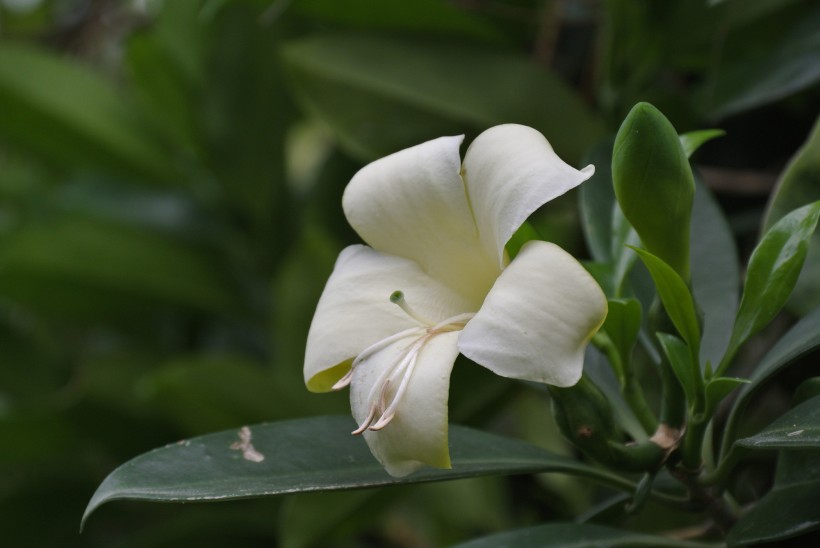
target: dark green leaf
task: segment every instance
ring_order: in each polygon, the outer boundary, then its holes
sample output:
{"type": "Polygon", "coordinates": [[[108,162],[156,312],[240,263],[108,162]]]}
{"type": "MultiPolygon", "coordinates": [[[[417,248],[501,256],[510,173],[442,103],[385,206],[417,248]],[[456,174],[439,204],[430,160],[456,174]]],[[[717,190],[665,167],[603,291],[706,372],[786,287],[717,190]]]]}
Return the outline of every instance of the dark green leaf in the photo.
{"type": "Polygon", "coordinates": [[[684,390],[687,400],[690,404],[696,400],[697,394],[696,380],[693,374],[694,370],[693,368],[691,354],[685,343],[677,337],[673,335],[662,333],[657,333],[657,337],[674,373],[684,390]]]}
{"type": "Polygon", "coordinates": [[[712,115],[723,117],[766,104],[784,98],[816,83],[820,77],[820,64],[816,63],[820,50],[820,35],[816,32],[820,24],[820,4],[808,2],[798,2],[789,9],[733,30],[726,43],[723,63],[716,75],[716,80],[707,83],[714,88],[708,90],[713,102],[712,115]]]}
{"type": "Polygon", "coordinates": [[[700,332],[693,298],[686,284],[674,269],[659,258],[644,249],[634,248],[649,271],[655,284],[660,298],[672,322],[689,347],[693,356],[699,356],[700,332]]]}
{"type": "Polygon", "coordinates": [[[806,256],[809,241],[814,231],[820,216],[820,200],[793,211],[784,217],[769,229],[753,252],[749,262],[743,294],[726,356],[730,359],[741,345],[752,335],[768,324],[783,305],[790,294],[799,274],[806,256]]]}
{"type": "Polygon", "coordinates": [[[719,405],[721,401],[739,386],[750,382],[746,379],[730,377],[720,377],[711,379],[707,384],[705,388],[706,400],[706,408],[705,415],[711,416],[712,411],[719,405]]]}
{"type": "MultiPolygon", "coordinates": [[[[770,228],[773,224],[791,211],[806,204],[820,199],[820,117],[818,117],[811,134],[805,143],[797,152],[781,176],[769,204],[764,224],[765,229],[770,228]]],[[[815,233],[807,254],[806,261],[787,305],[790,309],[804,315],[820,305],[820,233],[815,233]]]]}
{"type": "Polygon", "coordinates": [[[615,197],[611,176],[612,148],[613,144],[609,139],[596,144],[585,158],[585,162],[595,165],[595,172],[592,177],[579,187],[579,206],[581,217],[581,225],[587,245],[594,260],[600,262],[609,262],[612,258],[612,233],[613,223],[612,219],[615,197]]]}
{"type": "Polygon", "coordinates": [[[603,328],[610,339],[617,349],[624,364],[630,363],[631,352],[637,340],[641,325],[642,317],[642,309],[640,303],[635,299],[609,299],[608,304],[608,312],[603,328]]]}
{"type": "Polygon", "coordinates": [[[67,218],[27,227],[4,238],[0,256],[3,269],[0,273],[0,291],[9,298],[37,307],[64,313],[53,306],[55,302],[64,303],[74,309],[74,305],[91,310],[110,305],[99,296],[114,294],[139,304],[140,300],[149,299],[192,306],[207,310],[225,310],[235,306],[230,283],[218,264],[196,249],[169,238],[117,224],[74,218],[67,218]]]}
{"type": "Polygon", "coordinates": [[[348,489],[427,481],[451,480],[482,475],[547,472],[559,472],[619,482],[607,472],[522,442],[458,426],[450,426],[450,445],[453,470],[424,469],[404,478],[392,478],[372,456],[362,438],[350,435],[356,424],[348,417],[316,417],[254,426],[245,431],[252,445],[240,447],[242,430],[236,429],[173,443],[140,456],[120,466],[107,477],[89,502],[83,521],[101,504],[113,500],[134,500],[188,502],[246,498],[298,492],[348,489]]]}
{"type": "Polygon", "coordinates": [[[552,523],[530,528],[510,531],[481,538],[457,545],[456,548],[501,548],[505,547],[526,548],[556,547],[567,548],[584,548],[589,547],[606,548],[633,546],[680,547],[696,547],[702,545],[685,541],[586,523],[552,523]]]}
{"type": "Polygon", "coordinates": [[[576,162],[602,132],[602,124],[558,77],[517,55],[451,45],[351,34],[318,35],[291,43],[283,49],[283,55],[299,98],[336,131],[341,142],[351,151],[365,159],[372,159],[441,135],[463,133],[465,127],[481,130],[500,123],[523,123],[538,129],[547,136],[558,153],[570,162],[576,162]]]}
{"type": "Polygon", "coordinates": [[[742,387],[728,418],[724,438],[722,455],[725,454],[728,447],[734,440],[738,424],[753,395],[771,378],[782,369],[804,354],[820,347],[820,309],[800,320],[764,357],[757,366],[750,378],[750,383],[742,387]]]}
{"type": "Polygon", "coordinates": [[[702,145],[711,140],[725,135],[725,131],[718,129],[711,129],[707,130],[699,130],[686,133],[679,136],[682,147],[687,158],[690,158],[702,145]]]}
{"type": "Polygon", "coordinates": [[[687,282],[690,275],[690,224],[695,187],[692,172],[675,128],[658,109],[647,103],[638,103],[629,113],[619,129],[614,146],[612,162],[612,175],[616,197],[624,215],[638,233],[645,248],[671,266],[687,282]]]}
{"type": "Polygon", "coordinates": [[[37,50],[4,43],[0,51],[0,134],[10,142],[40,154],[51,162],[72,167],[103,167],[131,174],[135,172],[148,177],[170,182],[175,172],[167,155],[147,133],[134,109],[113,86],[86,68],[67,60],[37,50]]]}
{"type": "Polygon", "coordinates": [[[728,546],[743,546],[756,543],[776,541],[800,535],[820,527],[820,480],[799,483],[773,490],[760,500],[756,504],[732,529],[727,538],[728,546]]]}
{"type": "Polygon", "coordinates": [[[737,444],[752,449],[820,449],[820,396],[816,396],[790,410],[764,429],[753,436],[737,440],[737,444]]]}
{"type": "Polygon", "coordinates": [[[723,356],[731,334],[737,309],[740,281],[739,262],[733,234],[716,200],[707,187],[696,180],[697,184],[693,207],[691,241],[692,293],[703,314],[703,331],[701,343],[701,362],[716,365],[723,356]]]}
{"type": "Polygon", "coordinates": [[[616,296],[620,296],[622,292],[624,282],[634,264],[637,260],[637,256],[629,251],[629,247],[639,246],[641,241],[637,233],[623,214],[617,202],[613,204],[612,220],[613,224],[612,231],[612,255],[614,262],[613,284],[616,296]]]}

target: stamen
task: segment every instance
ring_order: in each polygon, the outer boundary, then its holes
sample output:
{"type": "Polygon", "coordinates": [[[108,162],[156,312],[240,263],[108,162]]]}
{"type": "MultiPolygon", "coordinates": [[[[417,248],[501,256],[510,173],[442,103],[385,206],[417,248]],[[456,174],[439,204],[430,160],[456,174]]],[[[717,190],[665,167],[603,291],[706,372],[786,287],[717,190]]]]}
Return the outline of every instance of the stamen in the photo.
{"type": "Polygon", "coordinates": [[[475,313],[462,313],[444,320],[434,325],[430,329],[431,332],[436,332],[457,331],[463,329],[467,322],[475,316],[475,313]]]}
{"type": "Polygon", "coordinates": [[[377,342],[366,349],[353,360],[351,370],[334,385],[334,389],[342,388],[351,382],[354,367],[375,353],[404,338],[417,337],[400,352],[393,362],[382,370],[376,381],[372,385],[366,401],[370,402],[368,414],[353,434],[358,436],[367,430],[378,431],[386,427],[395,417],[398,407],[408,388],[422,349],[427,342],[440,333],[458,331],[464,328],[468,321],[474,317],[475,313],[464,313],[453,316],[437,323],[430,322],[417,314],[407,304],[401,291],[395,291],[390,297],[391,302],[395,303],[412,318],[424,326],[411,328],[377,342]],[[398,387],[393,395],[389,397],[390,388],[395,385],[399,378],[398,387]]]}
{"type": "Polygon", "coordinates": [[[397,290],[390,295],[390,301],[398,306],[411,318],[422,325],[429,327],[435,323],[420,315],[408,304],[404,297],[404,292],[397,290]]]}
{"type": "Polygon", "coordinates": [[[396,410],[401,400],[409,385],[409,382],[416,365],[419,352],[428,338],[424,337],[424,342],[412,351],[408,357],[409,359],[400,384],[387,409],[383,411],[379,420],[368,428],[371,430],[376,431],[380,430],[386,426],[391,422],[395,415],[396,410]]]}

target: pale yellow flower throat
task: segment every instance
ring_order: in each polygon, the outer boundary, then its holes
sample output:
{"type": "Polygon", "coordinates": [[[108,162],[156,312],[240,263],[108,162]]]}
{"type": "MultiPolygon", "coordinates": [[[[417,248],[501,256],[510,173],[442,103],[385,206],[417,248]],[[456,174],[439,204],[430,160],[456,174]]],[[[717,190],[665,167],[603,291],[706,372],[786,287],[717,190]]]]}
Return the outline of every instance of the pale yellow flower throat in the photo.
{"type": "Polygon", "coordinates": [[[412,339],[393,362],[383,370],[367,396],[370,403],[368,415],[352,434],[358,435],[367,430],[377,431],[387,426],[394,417],[398,406],[407,389],[417,363],[420,352],[433,337],[442,333],[462,330],[475,313],[462,313],[438,322],[431,321],[418,314],[407,302],[402,291],[394,291],[390,296],[390,301],[400,307],[418,326],[407,329],[385,338],[364,349],[353,361],[347,374],[331,388],[338,391],[351,383],[356,367],[376,353],[395,343],[404,339],[412,339]],[[391,389],[396,386],[395,392],[391,389]]]}

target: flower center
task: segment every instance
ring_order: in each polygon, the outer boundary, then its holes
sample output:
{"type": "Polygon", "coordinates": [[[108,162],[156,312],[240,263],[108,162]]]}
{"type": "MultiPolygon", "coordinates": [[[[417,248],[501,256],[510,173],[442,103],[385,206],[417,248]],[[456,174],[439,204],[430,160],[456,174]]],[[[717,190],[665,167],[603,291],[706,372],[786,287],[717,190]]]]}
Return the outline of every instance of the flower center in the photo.
{"type": "Polygon", "coordinates": [[[410,339],[409,343],[404,347],[394,361],[383,370],[372,387],[368,396],[369,406],[368,414],[353,434],[358,435],[369,429],[375,431],[380,430],[389,424],[394,417],[399,404],[406,392],[421,352],[425,345],[438,334],[462,330],[468,321],[473,317],[475,313],[462,313],[438,322],[433,322],[420,315],[406,302],[403,292],[395,291],[390,296],[390,301],[398,306],[418,325],[384,338],[363,350],[353,361],[347,374],[333,386],[333,390],[338,390],[350,385],[356,367],[378,352],[399,341],[410,339]]]}

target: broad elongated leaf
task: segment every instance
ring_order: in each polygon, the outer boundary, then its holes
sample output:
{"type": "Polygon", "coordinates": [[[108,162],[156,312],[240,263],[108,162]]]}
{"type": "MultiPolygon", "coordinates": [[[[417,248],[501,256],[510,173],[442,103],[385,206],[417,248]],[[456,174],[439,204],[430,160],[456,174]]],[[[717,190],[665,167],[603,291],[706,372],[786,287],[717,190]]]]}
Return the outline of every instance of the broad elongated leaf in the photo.
{"type": "Polygon", "coordinates": [[[752,436],[738,440],[737,444],[752,449],[820,449],[820,396],[815,396],[790,410],[761,431],[752,436]]]}
{"type": "Polygon", "coordinates": [[[586,243],[594,260],[600,262],[608,262],[612,260],[612,236],[613,224],[612,219],[615,197],[612,181],[611,170],[613,141],[608,139],[600,142],[595,145],[585,158],[585,162],[596,166],[595,172],[591,178],[579,187],[579,207],[581,219],[581,227],[583,231],[586,243]]]}
{"type": "Polygon", "coordinates": [[[100,296],[108,296],[130,300],[133,305],[145,300],[182,304],[208,310],[225,310],[235,306],[231,285],[225,274],[220,275],[219,266],[198,249],[184,245],[177,240],[119,224],[74,217],[66,217],[24,228],[5,237],[0,252],[0,293],[18,302],[60,314],[103,310],[111,304],[100,296]],[[61,302],[67,309],[54,310],[54,302],[61,302]]]}
{"type": "Polygon", "coordinates": [[[0,134],[9,142],[40,154],[49,161],[63,166],[109,168],[167,181],[171,180],[175,171],[166,153],[157,145],[123,97],[112,85],[82,66],[38,50],[4,43],[0,51],[0,134]]]}
{"type": "Polygon", "coordinates": [[[723,455],[733,441],[740,420],[753,395],[772,377],[782,369],[804,354],[820,347],[820,309],[800,320],[762,359],[751,376],[750,383],[742,387],[728,418],[724,436],[723,449],[723,455]]]}
{"type": "Polygon", "coordinates": [[[780,540],[800,535],[820,527],[820,479],[795,484],[773,490],[760,500],[732,529],[727,538],[728,546],[744,546],[750,544],[780,540]]]}
{"type": "Polygon", "coordinates": [[[712,116],[726,116],[763,105],[788,96],[814,84],[820,79],[820,65],[816,62],[820,49],[820,35],[816,31],[820,22],[820,4],[809,2],[797,2],[790,8],[734,30],[726,43],[723,63],[715,81],[709,81],[707,94],[713,99],[712,116]]]}
{"type": "Polygon", "coordinates": [[[221,432],[171,444],[142,455],[120,466],[106,478],[88,504],[83,521],[103,503],[119,499],[179,502],[208,501],[256,497],[299,492],[361,488],[395,484],[457,479],[483,475],[543,472],[562,472],[622,484],[622,480],[604,471],[522,442],[458,426],[450,426],[451,470],[425,469],[402,479],[391,478],[371,455],[363,439],[349,434],[356,426],[351,418],[335,416],[292,420],[221,432]]]}
{"type": "Polygon", "coordinates": [[[608,311],[604,329],[620,354],[623,364],[629,364],[631,352],[637,340],[641,325],[642,311],[640,303],[635,299],[609,299],[608,304],[608,311]]]}
{"type": "Polygon", "coordinates": [[[633,248],[647,267],[654,281],[660,298],[671,320],[695,356],[699,355],[700,333],[694,301],[690,292],[683,280],[674,269],[659,258],[644,249],[633,248]]]}
{"type": "Polygon", "coordinates": [[[703,364],[710,362],[714,365],[718,364],[726,349],[734,323],[739,297],[740,278],[738,254],[730,227],[714,197],[706,186],[697,180],[693,209],[691,243],[692,292],[703,313],[703,329],[701,344],[701,360],[703,364]]]}
{"type": "Polygon", "coordinates": [[[752,335],[768,324],[785,303],[792,290],[805,260],[809,241],[816,227],[820,213],[820,200],[791,212],[775,224],[765,235],[754,251],[750,259],[743,294],[727,352],[727,359],[731,358],[739,347],[752,335]]]}
{"type": "Polygon", "coordinates": [[[291,43],[284,48],[283,56],[299,99],[334,129],[347,149],[365,159],[372,159],[441,135],[463,133],[465,127],[481,130],[493,125],[512,122],[530,125],[544,133],[561,156],[574,163],[602,133],[603,125],[559,78],[517,55],[444,44],[424,43],[350,33],[344,34],[317,35],[291,43]]]}
{"type": "MultiPolygon", "coordinates": [[[[781,177],[769,203],[764,225],[764,231],[791,211],[806,204],[820,199],[820,117],[818,117],[811,134],[806,142],[794,156],[781,177]]],[[[790,310],[805,314],[820,305],[820,233],[816,232],[811,241],[805,263],[787,305],[790,310]]]]}
{"type": "Polygon", "coordinates": [[[497,548],[504,547],[527,548],[544,548],[549,547],[572,548],[594,547],[599,548],[609,548],[630,546],[677,547],[697,547],[701,544],[647,534],[629,531],[588,523],[552,523],[535,527],[510,531],[477,539],[457,545],[456,548],[497,548]]]}

